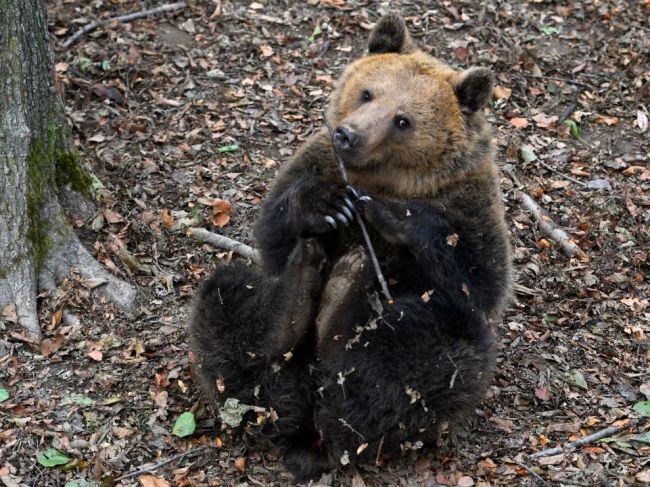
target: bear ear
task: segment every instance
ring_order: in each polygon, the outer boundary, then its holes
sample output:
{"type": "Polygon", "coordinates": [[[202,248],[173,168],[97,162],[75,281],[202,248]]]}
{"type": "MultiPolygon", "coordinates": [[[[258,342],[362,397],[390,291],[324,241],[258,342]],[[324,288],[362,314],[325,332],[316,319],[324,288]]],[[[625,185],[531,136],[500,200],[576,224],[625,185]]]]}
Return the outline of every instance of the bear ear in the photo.
{"type": "Polygon", "coordinates": [[[468,112],[473,113],[485,107],[492,94],[493,84],[493,76],[490,70],[486,68],[471,68],[461,73],[458,80],[455,85],[455,91],[459,101],[464,110],[468,112]]]}
{"type": "Polygon", "coordinates": [[[412,41],[402,17],[395,14],[386,14],[377,23],[370,34],[369,43],[369,54],[395,53],[405,53],[410,52],[416,49],[415,45],[412,41]]]}

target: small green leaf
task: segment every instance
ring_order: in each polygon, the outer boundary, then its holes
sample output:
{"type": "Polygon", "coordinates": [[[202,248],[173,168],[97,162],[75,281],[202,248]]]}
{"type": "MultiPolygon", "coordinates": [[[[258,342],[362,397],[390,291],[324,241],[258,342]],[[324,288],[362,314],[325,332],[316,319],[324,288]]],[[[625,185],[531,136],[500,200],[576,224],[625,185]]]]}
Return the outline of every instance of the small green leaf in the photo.
{"type": "Polygon", "coordinates": [[[239,146],[237,143],[229,145],[223,146],[222,146],[217,149],[219,153],[234,152],[238,150],[239,146]]]}
{"type": "Polygon", "coordinates": [[[92,181],[91,185],[94,191],[95,190],[103,189],[104,187],[103,183],[97,177],[94,173],[91,173],[91,177],[92,181]]]}
{"type": "Polygon", "coordinates": [[[195,419],[193,413],[189,412],[185,412],[180,415],[176,421],[173,429],[172,434],[179,437],[183,437],[188,436],[194,433],[196,426],[195,419]]]}
{"type": "Polygon", "coordinates": [[[633,409],[642,416],[645,417],[650,417],[650,401],[643,401],[636,403],[633,407],[633,409]]]}
{"type": "Polygon", "coordinates": [[[240,403],[238,399],[232,398],[227,398],[223,406],[219,410],[219,415],[222,421],[231,427],[236,427],[240,425],[243,419],[243,415],[251,408],[248,406],[240,403]]]}
{"type": "Polygon", "coordinates": [[[626,441],[627,440],[631,442],[637,442],[646,444],[650,445],[650,431],[626,437],[626,441]]]}
{"type": "Polygon", "coordinates": [[[84,73],[88,67],[92,64],[92,61],[88,58],[84,57],[80,57],[78,63],[79,70],[84,73]]]}
{"type": "Polygon", "coordinates": [[[74,404],[82,406],[89,406],[93,404],[93,401],[88,397],[83,395],[77,394],[70,394],[72,395],[65,396],[61,402],[61,405],[65,405],[74,404]]]}
{"type": "Polygon", "coordinates": [[[102,405],[110,405],[114,404],[123,400],[119,395],[115,395],[104,399],[101,402],[102,405]]]}
{"type": "Polygon", "coordinates": [[[580,371],[576,370],[572,370],[567,376],[567,381],[572,384],[579,388],[584,390],[588,390],[588,385],[583,375],[580,371]]]}
{"type": "Polygon", "coordinates": [[[108,60],[104,60],[101,64],[101,67],[103,71],[109,71],[111,68],[110,62],[108,60]]]}
{"type": "Polygon", "coordinates": [[[46,467],[54,467],[59,465],[63,465],[69,462],[71,458],[67,456],[62,452],[55,448],[50,448],[37,456],[38,463],[46,467]]]}
{"type": "Polygon", "coordinates": [[[570,127],[570,135],[579,140],[581,139],[581,133],[579,128],[577,124],[574,120],[569,119],[565,119],[563,123],[568,126],[570,127]]]}
{"type": "Polygon", "coordinates": [[[315,40],[322,32],[320,25],[321,24],[317,24],[314,29],[311,35],[309,36],[308,41],[309,43],[313,43],[315,40]]]}
{"type": "Polygon", "coordinates": [[[543,33],[549,36],[555,35],[560,33],[560,31],[557,27],[551,26],[545,26],[540,29],[543,33]]]}
{"type": "Polygon", "coordinates": [[[525,163],[529,163],[534,161],[538,158],[533,150],[533,149],[528,146],[522,146],[520,150],[522,159],[525,163]]]}
{"type": "Polygon", "coordinates": [[[553,313],[545,313],[544,318],[545,321],[550,322],[556,322],[557,320],[557,315],[553,313]]]}
{"type": "Polygon", "coordinates": [[[1,387],[0,388],[0,402],[2,402],[8,399],[9,397],[9,393],[5,388],[1,387]]]}

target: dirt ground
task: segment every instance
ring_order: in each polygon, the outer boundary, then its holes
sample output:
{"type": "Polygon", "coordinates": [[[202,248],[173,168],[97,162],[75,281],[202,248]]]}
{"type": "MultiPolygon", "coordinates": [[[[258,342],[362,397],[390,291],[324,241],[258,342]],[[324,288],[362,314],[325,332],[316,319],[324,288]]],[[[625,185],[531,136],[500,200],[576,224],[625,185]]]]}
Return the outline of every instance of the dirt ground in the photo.
{"type": "Polygon", "coordinates": [[[437,453],[426,452],[385,464],[348,468],[321,479],[321,484],[362,486],[639,485],[650,483],[650,255],[650,185],[648,111],[650,107],[650,3],[646,0],[559,2],[541,0],[376,2],[357,0],[193,1],[179,12],[101,26],[66,49],[61,44],[84,24],[158,5],[147,0],[47,0],[58,82],[79,151],[96,177],[97,211],[90,218],[72,217],[83,239],[102,264],[140,289],[140,313],[131,319],[93,296],[90,284],[72,275],[55,294],[40,297],[45,340],[37,352],[18,339],[16,326],[6,316],[0,323],[0,386],[10,396],[0,403],[0,480],[7,486],[220,486],[292,486],[290,476],[274,454],[247,432],[223,428],[201,401],[198,385],[190,373],[184,324],[192,292],[217,262],[236,257],[186,236],[187,227],[203,227],[249,243],[256,214],[278,168],[322,122],[321,113],[334,81],[347,63],[363,53],[369,29],[389,9],[402,13],[417,41],[431,53],[459,68],[477,65],[493,68],[497,86],[488,117],[494,128],[516,275],[515,296],[499,328],[498,374],[476,416],[437,453]],[[522,193],[532,196],[585,253],[570,258],[538,226],[519,198],[522,193]],[[536,451],[561,445],[612,425],[621,428],[613,437],[553,456],[529,458],[536,451]],[[171,434],[177,417],[188,410],[197,416],[196,434],[183,438],[171,434]],[[64,466],[46,467],[37,459],[53,446],[70,458],[64,466]]]}

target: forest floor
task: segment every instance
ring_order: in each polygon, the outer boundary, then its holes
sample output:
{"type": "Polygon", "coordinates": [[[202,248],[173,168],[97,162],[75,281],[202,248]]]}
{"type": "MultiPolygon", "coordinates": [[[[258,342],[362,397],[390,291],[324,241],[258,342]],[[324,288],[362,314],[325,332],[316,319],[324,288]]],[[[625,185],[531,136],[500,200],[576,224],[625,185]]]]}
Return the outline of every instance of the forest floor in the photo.
{"type": "Polygon", "coordinates": [[[250,244],[255,216],[277,170],[309,134],[323,125],[321,114],[334,80],[351,60],[363,54],[370,26],[389,8],[401,12],[419,44],[454,67],[487,66],[495,72],[497,89],[488,116],[494,128],[516,276],[515,296],[499,328],[497,376],[474,418],[439,452],[406,457],[384,464],[348,468],[321,479],[321,484],[354,486],[639,485],[650,483],[650,189],[648,110],[650,106],[650,3],[646,0],[552,2],[547,0],[373,2],[358,0],[189,1],[190,6],[175,13],[101,26],[65,49],[62,42],[86,23],[155,6],[158,2],[135,0],[47,0],[55,56],[55,71],[79,152],[97,177],[98,210],[91,219],[72,218],[83,240],[108,269],[137,286],[141,293],[139,314],[131,319],[93,296],[90,284],[72,275],[56,293],[40,296],[45,341],[37,351],[21,341],[10,314],[0,320],[0,395],[9,395],[0,404],[0,480],[6,487],[79,485],[292,486],[291,478],[275,454],[239,429],[225,430],[202,403],[197,381],[191,376],[184,325],[192,293],[217,262],[237,257],[187,237],[187,227],[204,227],[250,244]],[[584,256],[570,258],[541,231],[519,199],[522,192],[533,197],[583,250],[584,256]],[[563,444],[610,426],[621,428],[613,437],[550,457],[530,458],[531,453],[563,444]],[[189,410],[197,417],[196,433],[184,439],[171,434],[178,416],[189,410]],[[38,455],[53,447],[67,455],[64,467],[45,467],[38,455]],[[80,320],[61,319],[71,312],[80,320]]]}

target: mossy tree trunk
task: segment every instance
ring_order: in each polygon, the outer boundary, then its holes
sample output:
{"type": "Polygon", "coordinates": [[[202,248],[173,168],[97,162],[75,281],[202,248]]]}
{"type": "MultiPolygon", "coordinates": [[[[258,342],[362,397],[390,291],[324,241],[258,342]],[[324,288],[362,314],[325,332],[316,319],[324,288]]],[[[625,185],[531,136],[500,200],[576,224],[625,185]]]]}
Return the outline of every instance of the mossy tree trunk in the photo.
{"type": "Polygon", "coordinates": [[[84,193],[90,191],[90,178],[72,150],[61,104],[53,83],[52,56],[48,41],[45,7],[41,0],[0,0],[0,128],[0,311],[14,304],[18,319],[31,341],[40,340],[36,298],[39,287],[51,288],[74,267],[86,278],[99,279],[103,284],[100,289],[121,308],[129,310],[134,303],[135,289],[107,273],[78,241],[59,203],[58,192],[65,187],[84,193]]]}

